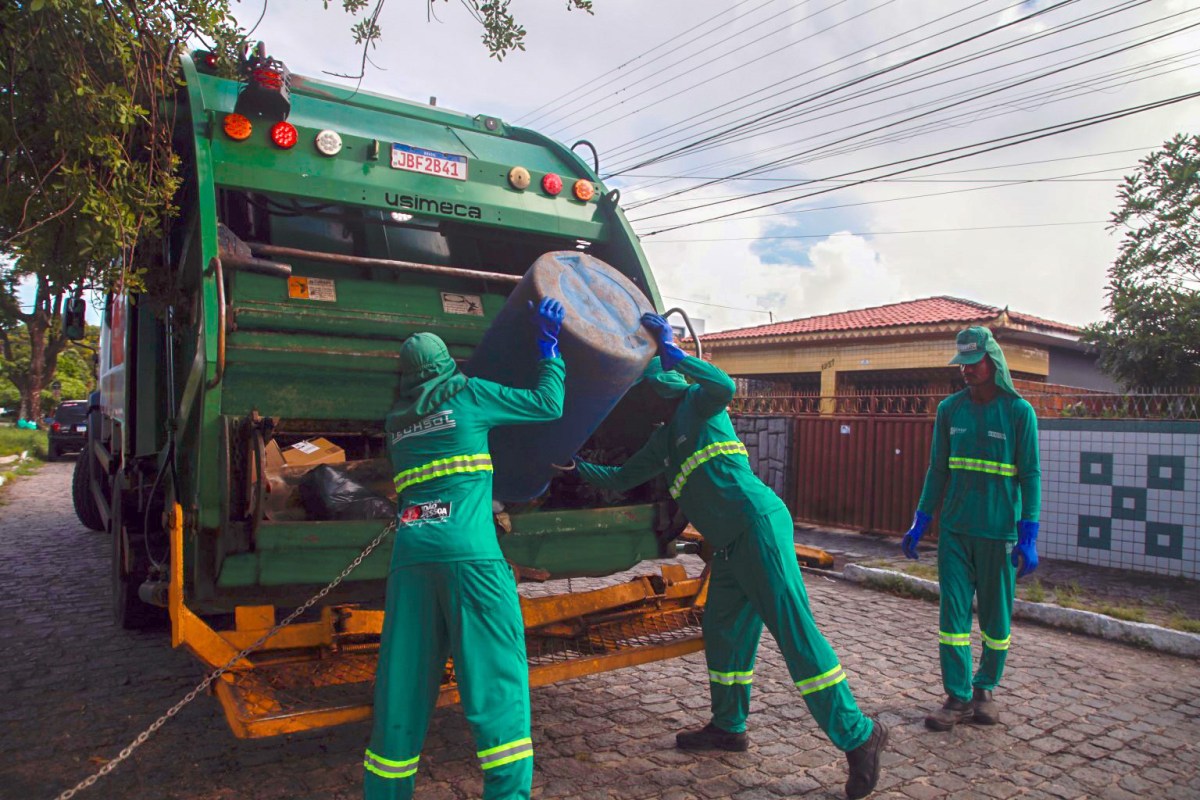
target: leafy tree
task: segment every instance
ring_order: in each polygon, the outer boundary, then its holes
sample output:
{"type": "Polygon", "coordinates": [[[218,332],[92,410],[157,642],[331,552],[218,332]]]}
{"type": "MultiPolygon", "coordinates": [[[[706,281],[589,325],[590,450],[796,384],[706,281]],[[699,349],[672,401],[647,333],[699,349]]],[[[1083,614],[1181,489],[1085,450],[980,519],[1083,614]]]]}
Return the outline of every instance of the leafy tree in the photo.
{"type": "MultiPolygon", "coordinates": [[[[28,373],[14,378],[24,410],[40,408],[40,393],[54,376],[57,360],[67,344],[61,325],[65,301],[91,290],[123,289],[156,293],[158,272],[150,268],[161,250],[160,242],[176,211],[172,201],[179,184],[179,159],[173,149],[169,99],[178,89],[177,55],[196,41],[221,54],[220,64],[235,65],[246,40],[226,0],[17,0],[0,4],[0,119],[0,325],[10,346],[18,332],[29,340],[28,373]],[[31,309],[19,306],[16,287],[32,278],[36,293],[31,309]]],[[[509,0],[461,0],[484,28],[484,43],[496,58],[523,46],[524,30],[508,11],[509,0]]],[[[352,33],[365,52],[379,41],[382,0],[376,0],[367,17],[356,24],[352,33]]],[[[354,15],[367,10],[371,0],[343,0],[343,7],[354,15]]],[[[567,0],[567,6],[591,12],[591,0],[567,0]]],[[[431,10],[437,0],[423,0],[431,10]]]]}
{"type": "Polygon", "coordinates": [[[1124,231],[1119,254],[1108,272],[1108,320],[1085,328],[1083,340],[1098,349],[1100,368],[1129,386],[1167,386],[1200,385],[1200,281],[1200,135],[1179,134],[1140,161],[1137,171],[1124,179],[1118,194],[1120,208],[1111,215],[1111,228],[1124,231]]]}
{"type": "Polygon", "coordinates": [[[68,342],[56,358],[55,378],[62,384],[56,401],[53,392],[43,391],[39,413],[30,413],[28,407],[22,407],[22,394],[17,384],[28,378],[30,361],[29,337],[21,330],[0,330],[0,407],[15,410],[20,417],[37,419],[53,411],[59,400],[85,399],[94,388],[96,383],[94,355],[98,346],[99,327],[87,326],[85,337],[81,342],[68,342]]]}

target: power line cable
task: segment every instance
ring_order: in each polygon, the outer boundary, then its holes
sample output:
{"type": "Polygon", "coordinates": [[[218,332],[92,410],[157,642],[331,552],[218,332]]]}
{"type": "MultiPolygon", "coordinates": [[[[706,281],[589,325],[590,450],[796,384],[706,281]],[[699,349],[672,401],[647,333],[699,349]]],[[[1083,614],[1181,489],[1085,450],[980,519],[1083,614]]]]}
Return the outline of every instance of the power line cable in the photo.
{"type": "MultiPolygon", "coordinates": [[[[532,124],[545,115],[538,112],[568,97],[585,97],[596,91],[594,88],[581,94],[580,90],[586,87],[598,85],[601,80],[624,69],[644,57],[664,47],[674,44],[677,39],[681,38],[711,22],[734,11],[752,0],[738,0],[740,1],[680,33],[643,52],[587,82],[583,83],[517,118],[514,122],[521,123],[525,120],[529,120],[528,124],[532,124]]],[[[776,0],[767,0],[747,13],[752,13],[776,0]]],[[[655,59],[635,69],[640,69],[657,60],[655,59]]]]}
{"type": "MultiPolygon", "coordinates": [[[[698,184],[670,191],[652,198],[640,201],[629,208],[634,208],[727,181],[735,180],[785,167],[806,156],[831,148],[838,143],[852,141],[870,133],[894,127],[919,118],[925,117],[1030,83],[1070,69],[1074,69],[1175,35],[1200,25],[1196,23],[1095,55],[1031,76],[1028,72],[1006,84],[990,84],[991,88],[958,101],[868,130],[852,134],[834,142],[830,142],[741,170],[719,178],[709,178],[698,184]]],[[[1177,60],[1184,56],[1177,56],[1172,59],[1160,59],[1132,67],[1123,68],[1099,77],[1094,77],[1086,81],[1062,85],[1050,90],[1040,90],[1027,98],[1019,99],[1034,99],[1047,93],[1060,92],[1082,85],[1108,80],[1125,72],[1133,72],[1152,69],[1165,61],[1177,60]]],[[[985,108],[972,110],[950,119],[927,123],[926,127],[935,125],[944,126],[955,119],[965,117],[977,117],[984,112],[998,107],[1007,108],[1017,101],[1010,99],[985,108]]],[[[789,144],[768,148],[760,153],[792,146],[804,141],[810,141],[835,131],[826,131],[789,144]]],[[[875,146],[886,141],[909,138],[914,134],[910,131],[898,136],[881,138],[867,146],[875,146]]],[[[890,116],[910,110],[914,106],[908,106],[903,110],[884,116],[890,116]]],[[[841,153],[853,152],[866,147],[855,147],[841,153]]],[[[915,107],[919,108],[941,101],[935,100],[915,107]]]]}
{"type": "MultiPolygon", "coordinates": [[[[948,154],[974,147],[983,147],[971,152],[952,155],[924,164],[920,164],[881,175],[865,178],[858,182],[834,187],[738,211],[730,212],[712,218],[674,225],[644,235],[649,236],[747,213],[768,207],[842,189],[881,178],[886,178],[1003,149],[1014,146],[1055,136],[1176,104],[1200,97],[1200,90],[1157,101],[1025,132],[987,140],[973,144],[949,148],[925,155],[902,159],[880,165],[850,171],[829,177],[838,178],[875,169],[881,169],[948,154]]],[[[693,210],[729,201],[718,201],[697,206],[693,210]]]]}
{"type": "MultiPolygon", "coordinates": [[[[720,74],[724,76],[748,67],[764,59],[842,26],[891,4],[897,0],[884,0],[878,4],[846,19],[834,23],[796,40],[744,62],[720,74]]],[[[694,75],[695,71],[689,71],[682,74],[677,74],[635,94],[603,108],[588,112],[590,117],[598,117],[635,99],[684,77],[694,75]]],[[[834,0],[836,1],[812,14],[790,23],[771,35],[777,34],[843,4],[849,0],[834,0]]],[[[708,61],[705,66],[710,66],[732,56],[745,54],[740,46],[708,61]]],[[[591,126],[588,135],[592,135],[624,118],[624,116],[614,118],[607,122],[591,126]]],[[[570,125],[564,125],[548,133],[552,136],[558,135],[570,125]]],[[[705,53],[700,53],[693,57],[710,55],[705,53]]],[[[703,80],[707,82],[711,80],[711,76],[703,80]]]]}
{"type": "Polygon", "coordinates": [[[1108,220],[1078,221],[1018,224],[989,226],[974,226],[932,229],[889,231],[837,231],[828,233],[774,236],[722,237],[686,239],[653,240],[650,244],[667,243],[691,243],[729,241],[751,241],[821,239],[840,235],[857,236],[873,236],[965,232],[1033,228],[1107,224],[1108,220]]]}
{"type": "Polygon", "coordinates": [[[1007,23],[1001,24],[982,32],[967,37],[858,77],[850,79],[830,88],[811,94],[801,99],[755,117],[751,120],[707,136],[652,159],[645,160],[634,165],[613,171],[606,177],[611,177],[661,161],[671,156],[693,149],[697,146],[726,136],[730,133],[798,108],[817,100],[925,60],[1016,25],[1075,3],[1079,0],[1060,0],[1058,2],[1007,23]]]}

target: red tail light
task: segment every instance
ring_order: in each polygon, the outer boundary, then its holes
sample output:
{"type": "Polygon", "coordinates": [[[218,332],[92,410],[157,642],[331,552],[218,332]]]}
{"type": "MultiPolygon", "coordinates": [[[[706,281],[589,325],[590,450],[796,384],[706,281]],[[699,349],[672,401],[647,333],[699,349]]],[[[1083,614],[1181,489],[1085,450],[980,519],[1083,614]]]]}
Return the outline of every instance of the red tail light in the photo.
{"type": "Polygon", "coordinates": [[[295,127],[290,123],[283,121],[274,125],[271,130],[271,138],[274,144],[283,149],[290,149],[298,142],[298,133],[295,127]]]}
{"type": "Polygon", "coordinates": [[[562,191],[563,185],[562,179],[557,174],[549,173],[542,178],[542,187],[546,194],[553,196],[557,196],[562,191]]]}
{"type": "Polygon", "coordinates": [[[61,430],[61,424],[57,422],[53,422],[51,426],[51,431],[56,433],[61,430]]]}

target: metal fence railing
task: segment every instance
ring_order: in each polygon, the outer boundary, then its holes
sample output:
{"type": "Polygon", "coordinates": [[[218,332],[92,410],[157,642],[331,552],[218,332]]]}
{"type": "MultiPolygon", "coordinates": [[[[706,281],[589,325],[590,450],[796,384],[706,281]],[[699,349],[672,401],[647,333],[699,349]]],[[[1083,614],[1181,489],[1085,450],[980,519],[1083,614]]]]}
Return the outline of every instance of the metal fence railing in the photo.
{"type": "MultiPolygon", "coordinates": [[[[1151,391],[1124,393],[1105,393],[1079,389],[1063,390],[1055,388],[1040,392],[1032,382],[1026,382],[1019,390],[1032,405],[1040,418],[1200,420],[1200,389],[1184,389],[1165,392],[1151,391]]],[[[791,394],[739,395],[734,397],[729,409],[731,413],[748,415],[806,416],[823,414],[863,416],[933,416],[945,393],[860,393],[823,398],[815,393],[791,394]]]]}

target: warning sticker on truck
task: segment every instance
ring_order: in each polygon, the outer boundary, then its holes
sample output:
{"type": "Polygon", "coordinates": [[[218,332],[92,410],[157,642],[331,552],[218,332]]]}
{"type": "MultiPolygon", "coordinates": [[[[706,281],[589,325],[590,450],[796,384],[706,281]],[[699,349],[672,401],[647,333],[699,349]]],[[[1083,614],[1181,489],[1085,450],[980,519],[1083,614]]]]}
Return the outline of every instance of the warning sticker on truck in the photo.
{"type": "Polygon", "coordinates": [[[483,316],[481,296],[477,295],[470,295],[455,293],[441,292],[443,312],[449,314],[483,316]]]}
{"type": "Polygon", "coordinates": [[[291,276],[288,280],[288,287],[289,297],[293,299],[303,299],[316,301],[337,302],[335,282],[330,279],[313,278],[309,277],[291,276]]]}

